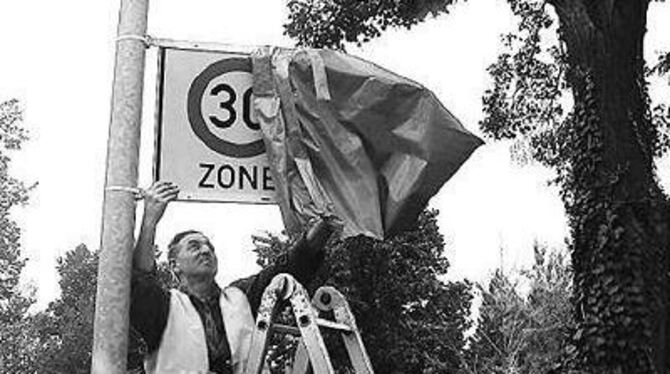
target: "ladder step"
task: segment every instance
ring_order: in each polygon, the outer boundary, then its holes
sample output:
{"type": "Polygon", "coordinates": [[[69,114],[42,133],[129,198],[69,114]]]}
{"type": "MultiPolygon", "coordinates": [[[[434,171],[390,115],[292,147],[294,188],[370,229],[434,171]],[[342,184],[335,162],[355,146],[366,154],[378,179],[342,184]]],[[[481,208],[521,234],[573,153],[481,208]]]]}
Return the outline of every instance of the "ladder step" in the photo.
{"type": "Polygon", "coordinates": [[[280,324],[273,324],[272,327],[273,332],[289,334],[299,336],[301,335],[299,328],[292,326],[280,324]]]}
{"type": "Polygon", "coordinates": [[[351,327],[345,324],[330,321],[330,320],[323,319],[321,318],[317,318],[316,321],[319,326],[337,330],[348,333],[352,331],[351,327]]]}
{"type": "MultiPolygon", "coordinates": [[[[315,319],[320,327],[328,328],[339,331],[347,333],[352,332],[352,329],[347,325],[320,318],[315,319]]],[[[273,332],[289,334],[298,336],[301,334],[299,328],[292,326],[280,324],[273,324],[272,326],[273,332]]]]}
{"type": "Polygon", "coordinates": [[[293,365],[289,369],[291,374],[305,374],[309,372],[319,374],[335,374],[323,336],[321,328],[333,329],[342,338],[355,374],[375,374],[368,357],[359,331],[356,326],[355,318],[344,296],[334,288],[325,286],[318,289],[311,301],[304,287],[288,274],[278,274],[271,282],[264,292],[261,300],[248,359],[244,374],[263,374],[267,368],[265,363],[272,334],[288,334],[298,337],[298,345],[295,351],[293,365]],[[277,323],[279,312],[278,295],[283,295],[281,299],[290,300],[292,313],[297,326],[277,323]],[[295,285],[289,295],[284,295],[286,281],[295,285]],[[328,319],[319,317],[320,312],[327,313],[328,319]]]}

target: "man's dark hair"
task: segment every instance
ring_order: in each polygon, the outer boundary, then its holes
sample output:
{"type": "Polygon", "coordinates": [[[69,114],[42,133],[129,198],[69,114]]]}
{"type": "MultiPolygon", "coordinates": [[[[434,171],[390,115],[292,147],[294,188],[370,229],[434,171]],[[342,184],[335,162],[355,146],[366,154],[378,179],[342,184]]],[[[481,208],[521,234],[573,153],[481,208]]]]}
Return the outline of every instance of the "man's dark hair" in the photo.
{"type": "Polygon", "coordinates": [[[171,262],[175,259],[178,253],[178,244],[186,235],[198,233],[203,234],[199,231],[195,230],[187,230],[178,233],[174,236],[168,245],[168,261],[171,262]]]}

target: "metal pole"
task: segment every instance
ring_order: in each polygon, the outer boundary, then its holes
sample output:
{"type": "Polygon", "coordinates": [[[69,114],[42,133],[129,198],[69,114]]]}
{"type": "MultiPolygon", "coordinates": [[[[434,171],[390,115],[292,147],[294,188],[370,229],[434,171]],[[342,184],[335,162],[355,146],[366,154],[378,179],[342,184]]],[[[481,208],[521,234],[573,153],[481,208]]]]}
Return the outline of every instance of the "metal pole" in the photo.
{"type": "Polygon", "coordinates": [[[112,189],[108,187],[135,187],[137,183],[143,84],[145,59],[145,44],[139,37],[146,35],[148,12],[148,0],[121,0],[112,98],[111,117],[109,132],[100,255],[99,262],[91,373],[126,374],[126,361],[129,319],[129,298],[134,226],[135,222],[135,203],[133,194],[120,189],[112,189]]]}

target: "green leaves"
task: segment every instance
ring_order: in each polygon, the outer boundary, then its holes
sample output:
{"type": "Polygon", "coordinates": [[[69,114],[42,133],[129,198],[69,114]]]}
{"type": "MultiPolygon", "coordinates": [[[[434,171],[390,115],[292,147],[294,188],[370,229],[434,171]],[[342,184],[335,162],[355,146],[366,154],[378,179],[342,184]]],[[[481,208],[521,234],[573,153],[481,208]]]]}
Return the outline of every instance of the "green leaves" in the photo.
{"type": "Polygon", "coordinates": [[[0,140],[5,150],[10,150],[19,149],[22,143],[28,139],[27,132],[22,126],[23,115],[23,111],[17,99],[12,99],[1,103],[0,104],[0,140]]]}
{"type": "MultiPolygon", "coordinates": [[[[480,123],[484,132],[495,139],[516,139],[514,151],[556,170],[571,229],[571,248],[575,274],[575,303],[577,328],[573,342],[576,348],[571,356],[576,366],[596,372],[650,372],[650,362],[643,352],[661,348],[650,343],[659,330],[652,327],[655,313],[667,313],[667,302],[653,295],[667,285],[667,255],[669,227],[656,220],[668,200],[659,190],[653,175],[653,157],[662,155],[670,146],[668,127],[670,115],[666,105],[651,106],[641,63],[627,64],[619,61],[643,61],[636,37],[645,29],[644,19],[632,15],[642,2],[552,2],[560,18],[560,29],[553,30],[551,18],[542,0],[510,0],[511,9],[519,18],[519,27],[514,33],[503,37],[504,50],[490,70],[494,86],[484,96],[485,119],[480,123]],[[561,41],[549,37],[555,30],[561,41]]],[[[663,72],[666,64],[663,58],[651,72],[663,72]]]]}
{"type": "Polygon", "coordinates": [[[35,302],[32,294],[21,289],[20,284],[20,276],[26,261],[21,254],[20,235],[20,229],[10,215],[12,208],[26,204],[29,189],[21,181],[9,175],[9,168],[11,160],[11,152],[20,148],[22,144],[27,138],[27,133],[23,126],[23,112],[17,100],[12,99],[4,102],[0,102],[0,327],[0,341],[2,345],[0,352],[0,372],[15,373],[27,372],[33,366],[34,358],[27,349],[35,345],[35,337],[32,331],[30,320],[27,316],[28,308],[35,302]]]}
{"type": "MultiPolygon", "coordinates": [[[[444,241],[438,230],[436,211],[426,211],[420,217],[414,228],[384,241],[376,241],[363,237],[357,237],[333,244],[329,249],[328,259],[315,285],[332,285],[345,294],[356,316],[369,355],[377,372],[384,373],[400,372],[407,373],[421,372],[430,373],[454,372],[460,367],[459,351],[465,343],[464,333],[470,326],[469,317],[472,285],[467,282],[441,282],[450,265],[444,255],[444,241]]],[[[285,245],[277,236],[267,234],[265,238],[256,238],[258,263],[265,266],[282,253],[285,245]]],[[[335,362],[346,365],[344,348],[336,344],[335,339],[328,339],[329,347],[336,347],[335,362]]]]}
{"type": "Polygon", "coordinates": [[[389,27],[402,27],[409,28],[421,22],[429,15],[436,16],[443,13],[447,13],[449,7],[457,0],[372,0],[368,1],[346,0],[290,0],[288,4],[289,14],[289,22],[284,26],[286,34],[297,40],[298,45],[320,48],[344,49],[345,42],[361,44],[379,36],[389,27]]]}
{"type": "Polygon", "coordinates": [[[39,363],[39,371],[50,372],[85,373],[90,372],[90,366],[97,277],[98,252],[90,251],[85,245],[81,244],[58,259],[57,269],[60,277],[59,283],[61,290],[60,298],[52,302],[43,314],[49,330],[41,332],[48,343],[38,355],[42,358],[39,363]]]}
{"type": "Polygon", "coordinates": [[[478,285],[482,301],[479,311],[477,327],[463,352],[464,363],[461,373],[544,373],[556,368],[563,359],[563,352],[568,348],[570,333],[574,328],[573,313],[570,301],[572,286],[572,275],[569,263],[561,252],[548,252],[545,247],[535,246],[535,265],[528,270],[506,274],[499,270],[495,272],[487,286],[478,285]],[[528,293],[524,294],[519,290],[528,287],[528,293]]]}
{"type": "Polygon", "coordinates": [[[563,122],[568,118],[565,114],[569,111],[569,103],[565,98],[566,91],[565,74],[566,67],[564,53],[555,40],[551,38],[551,33],[555,27],[555,22],[547,10],[544,1],[526,0],[509,1],[512,10],[518,21],[517,31],[503,35],[501,41],[504,48],[497,61],[487,69],[493,81],[493,87],[484,92],[483,101],[484,118],[480,124],[484,133],[496,140],[507,139],[515,139],[514,153],[516,160],[525,163],[531,160],[536,160],[548,166],[555,166],[560,163],[565,141],[562,131],[563,122]]]}
{"type": "MultiPolygon", "coordinates": [[[[646,26],[647,1],[571,1],[507,0],[518,21],[518,29],[502,38],[503,52],[489,70],[494,85],[483,96],[485,118],[480,124],[484,133],[494,139],[514,139],[513,154],[521,163],[533,160],[555,169],[571,230],[570,246],[575,272],[574,282],[577,330],[572,344],[567,346],[566,354],[578,368],[592,372],[635,373],[652,373],[652,365],[670,367],[669,351],[657,351],[670,337],[656,321],[654,315],[668,315],[668,249],[670,245],[670,203],[659,187],[654,174],[653,158],[666,154],[670,148],[670,111],[667,104],[652,104],[648,94],[643,68],[643,37],[646,26]]],[[[344,41],[361,43],[377,36],[388,26],[411,27],[430,13],[445,13],[453,1],[425,2],[386,1],[291,1],[289,22],[285,31],[304,46],[344,48],[344,41]]],[[[666,51],[649,72],[666,75],[670,68],[670,55],[666,51]]]]}
{"type": "Polygon", "coordinates": [[[20,229],[10,216],[10,211],[13,207],[22,205],[28,200],[28,188],[20,181],[9,175],[9,168],[11,151],[17,149],[26,138],[26,133],[22,126],[22,111],[17,100],[11,100],[0,103],[0,323],[9,323],[21,318],[23,314],[32,301],[24,298],[19,288],[19,277],[25,263],[20,252],[20,229]],[[18,304],[25,304],[21,308],[18,304]]]}
{"type": "Polygon", "coordinates": [[[651,68],[650,72],[654,74],[664,75],[670,73],[670,52],[665,52],[667,53],[660,54],[656,63],[651,68]]]}

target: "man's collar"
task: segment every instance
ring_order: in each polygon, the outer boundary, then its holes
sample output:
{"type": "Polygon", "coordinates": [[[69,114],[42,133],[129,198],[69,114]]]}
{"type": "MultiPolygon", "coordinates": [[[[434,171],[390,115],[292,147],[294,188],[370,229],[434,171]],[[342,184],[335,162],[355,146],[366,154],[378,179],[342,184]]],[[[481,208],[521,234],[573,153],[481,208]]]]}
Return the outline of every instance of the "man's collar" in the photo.
{"type": "Polygon", "coordinates": [[[204,297],[201,297],[191,292],[188,287],[184,284],[180,284],[179,289],[180,291],[201,301],[206,302],[217,300],[218,302],[221,293],[221,289],[215,281],[213,281],[211,286],[208,290],[204,297]]]}

